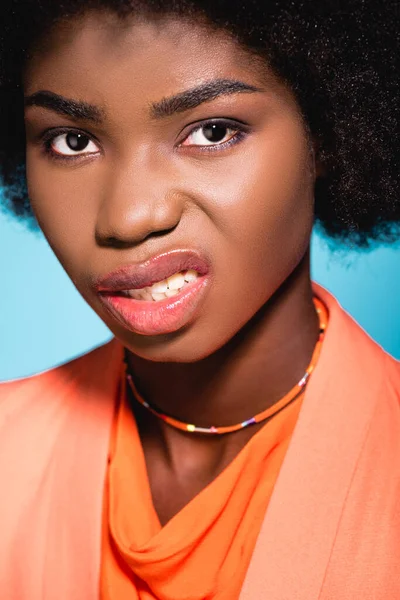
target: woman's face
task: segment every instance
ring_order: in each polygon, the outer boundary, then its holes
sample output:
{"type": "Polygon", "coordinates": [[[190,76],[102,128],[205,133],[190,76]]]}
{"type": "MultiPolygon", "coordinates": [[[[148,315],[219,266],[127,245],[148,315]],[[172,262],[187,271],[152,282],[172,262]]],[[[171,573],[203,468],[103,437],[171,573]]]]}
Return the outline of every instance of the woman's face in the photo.
{"type": "Polygon", "coordinates": [[[121,20],[110,14],[93,13],[57,27],[36,50],[27,67],[25,76],[28,186],[32,207],[47,239],[80,293],[127,348],[145,359],[190,362],[210,355],[232,338],[275,293],[307,253],[313,218],[314,167],[309,140],[294,97],[260,59],[245,51],[226,34],[180,20],[121,20]],[[189,270],[189,283],[176,275],[166,284],[167,277],[189,270]],[[163,280],[163,284],[149,289],[151,284],[163,280]]]}

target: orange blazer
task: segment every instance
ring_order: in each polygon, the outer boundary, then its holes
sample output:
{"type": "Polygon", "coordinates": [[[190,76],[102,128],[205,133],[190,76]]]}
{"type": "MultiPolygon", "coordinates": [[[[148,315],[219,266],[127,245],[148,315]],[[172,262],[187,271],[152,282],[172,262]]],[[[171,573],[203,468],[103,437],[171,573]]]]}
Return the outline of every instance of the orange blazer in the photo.
{"type": "MultiPolygon", "coordinates": [[[[272,496],[239,600],[394,600],[400,597],[400,365],[367,336],[326,291],[315,285],[315,292],[328,306],[330,319],[319,363],[308,384],[299,418],[272,496]]],[[[107,344],[69,363],[36,376],[0,384],[0,597],[6,600],[99,600],[102,507],[109,438],[122,367],[122,347],[115,339],[107,344]]]]}

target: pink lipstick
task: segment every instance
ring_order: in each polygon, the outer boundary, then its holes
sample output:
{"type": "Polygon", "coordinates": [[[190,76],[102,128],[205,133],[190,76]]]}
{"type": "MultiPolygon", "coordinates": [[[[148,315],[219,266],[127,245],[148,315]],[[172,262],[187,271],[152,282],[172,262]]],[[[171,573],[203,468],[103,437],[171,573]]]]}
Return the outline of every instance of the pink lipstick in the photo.
{"type": "Polygon", "coordinates": [[[102,303],[109,313],[131,331],[143,335],[160,335],[174,332],[186,325],[195,315],[204,297],[210,282],[210,262],[196,251],[178,249],[158,255],[142,263],[131,264],[119,268],[97,280],[94,287],[102,303]],[[172,282],[180,272],[184,275],[187,271],[196,272],[197,277],[191,277],[190,283],[186,281],[181,289],[167,290],[171,296],[163,298],[163,294],[151,294],[151,286],[164,282],[171,278],[172,282]],[[135,299],[142,294],[145,299],[135,299]]]}

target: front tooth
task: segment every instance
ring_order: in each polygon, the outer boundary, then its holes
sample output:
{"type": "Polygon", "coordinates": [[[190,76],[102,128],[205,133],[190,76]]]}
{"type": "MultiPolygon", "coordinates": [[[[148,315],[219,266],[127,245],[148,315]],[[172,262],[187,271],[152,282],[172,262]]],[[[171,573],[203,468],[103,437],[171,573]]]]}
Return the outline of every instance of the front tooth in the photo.
{"type": "Polygon", "coordinates": [[[151,294],[153,300],[156,301],[162,300],[165,299],[165,294],[161,293],[157,293],[153,292],[151,294]]]}
{"type": "Polygon", "coordinates": [[[167,279],[168,284],[168,288],[171,290],[177,290],[183,287],[185,279],[183,275],[180,273],[176,273],[167,279]]]}
{"type": "Polygon", "coordinates": [[[195,281],[198,277],[198,273],[196,271],[192,270],[188,270],[184,275],[184,280],[187,282],[191,282],[195,281]]]}
{"type": "Polygon", "coordinates": [[[165,293],[166,298],[167,297],[171,297],[179,293],[179,290],[177,289],[167,289],[165,293]]]}
{"type": "Polygon", "coordinates": [[[168,285],[167,280],[163,280],[152,285],[150,289],[151,289],[151,294],[152,292],[157,293],[164,293],[167,291],[168,287],[168,285]]]}

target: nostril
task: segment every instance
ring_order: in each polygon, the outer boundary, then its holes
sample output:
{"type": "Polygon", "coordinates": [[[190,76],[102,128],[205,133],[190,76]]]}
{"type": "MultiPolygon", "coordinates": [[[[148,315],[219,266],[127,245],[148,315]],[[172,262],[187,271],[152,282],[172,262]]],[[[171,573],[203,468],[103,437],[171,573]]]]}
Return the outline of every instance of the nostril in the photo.
{"type": "Polygon", "coordinates": [[[132,246],[131,242],[112,236],[108,236],[106,237],[99,235],[96,232],[96,237],[95,235],[97,245],[101,247],[109,247],[119,249],[123,249],[132,246]]]}
{"type": "Polygon", "coordinates": [[[172,227],[164,229],[159,231],[155,231],[148,235],[147,237],[161,237],[170,233],[176,229],[177,225],[177,224],[172,227]]]}
{"type": "Polygon", "coordinates": [[[154,237],[161,237],[165,236],[169,234],[175,230],[178,224],[177,224],[172,227],[160,230],[152,231],[143,237],[139,240],[133,236],[131,239],[124,239],[120,237],[114,235],[102,236],[96,232],[95,236],[97,245],[101,247],[109,247],[117,249],[121,249],[128,248],[143,242],[148,239],[154,237]]]}

